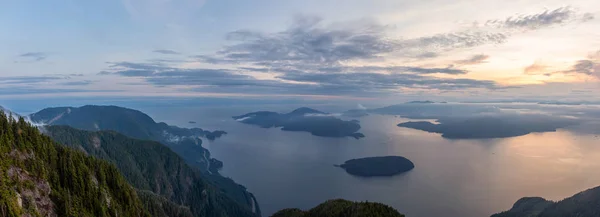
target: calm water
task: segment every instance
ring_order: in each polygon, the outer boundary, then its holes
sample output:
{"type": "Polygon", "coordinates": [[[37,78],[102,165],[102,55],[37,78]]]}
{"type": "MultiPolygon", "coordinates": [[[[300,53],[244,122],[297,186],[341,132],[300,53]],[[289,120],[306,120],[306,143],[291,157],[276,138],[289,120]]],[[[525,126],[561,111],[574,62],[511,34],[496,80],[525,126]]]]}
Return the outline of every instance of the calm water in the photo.
{"type": "Polygon", "coordinates": [[[446,140],[435,134],[395,126],[406,119],[376,115],[360,118],[363,133],[368,137],[360,140],[349,138],[323,138],[300,132],[285,132],[278,129],[265,129],[235,122],[230,116],[263,109],[287,112],[293,107],[256,108],[215,107],[203,108],[142,109],[158,120],[185,127],[199,126],[208,129],[223,129],[230,134],[216,141],[204,143],[216,158],[226,163],[222,173],[244,185],[257,196],[265,217],[283,208],[310,208],[328,199],[341,198],[359,201],[373,201],[385,203],[412,217],[447,216],[488,216],[493,213],[509,209],[516,200],[525,196],[541,196],[549,199],[558,200],[583,190],[600,185],[600,138],[592,135],[580,135],[565,131],[532,134],[524,136],[505,139],[477,140],[446,140]],[[348,175],[344,170],[332,166],[353,158],[383,155],[402,155],[413,161],[416,166],[414,170],[398,176],[381,178],[361,178],[348,175]],[[189,124],[188,121],[197,121],[199,124],[189,124]]]}

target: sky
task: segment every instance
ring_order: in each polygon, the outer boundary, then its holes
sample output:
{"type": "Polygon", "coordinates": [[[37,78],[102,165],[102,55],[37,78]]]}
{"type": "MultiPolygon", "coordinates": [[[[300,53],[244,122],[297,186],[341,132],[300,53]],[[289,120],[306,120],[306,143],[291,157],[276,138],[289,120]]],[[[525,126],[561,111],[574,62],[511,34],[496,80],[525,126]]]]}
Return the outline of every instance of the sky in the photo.
{"type": "Polygon", "coordinates": [[[426,99],[455,101],[518,100],[588,101],[600,102],[600,2],[593,0],[556,1],[524,0],[426,0],[285,0],[114,0],[92,1],[64,0],[47,1],[35,0],[0,0],[0,99],[9,99],[129,97],[133,98],[156,97],[178,98],[197,97],[259,99],[297,99],[383,101],[426,99]]]}

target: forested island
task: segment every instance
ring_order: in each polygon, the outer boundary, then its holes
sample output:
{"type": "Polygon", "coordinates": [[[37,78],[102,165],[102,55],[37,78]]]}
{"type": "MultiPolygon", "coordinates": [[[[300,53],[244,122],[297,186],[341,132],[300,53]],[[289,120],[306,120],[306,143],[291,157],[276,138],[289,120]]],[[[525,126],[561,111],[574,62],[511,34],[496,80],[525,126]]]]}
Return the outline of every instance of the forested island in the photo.
{"type": "Polygon", "coordinates": [[[399,156],[385,156],[381,157],[371,157],[356,159],[348,160],[343,165],[335,165],[346,170],[346,172],[352,175],[365,177],[388,176],[392,176],[412,170],[414,168],[414,164],[406,158],[399,156]]]}
{"type": "Polygon", "coordinates": [[[312,135],[324,137],[352,137],[356,139],[366,137],[361,133],[356,132],[362,127],[357,121],[348,121],[337,118],[330,114],[309,108],[304,107],[285,114],[267,111],[260,111],[232,117],[239,122],[247,124],[256,125],[264,128],[281,127],[282,130],[287,131],[295,131],[310,132],[312,135]]]}

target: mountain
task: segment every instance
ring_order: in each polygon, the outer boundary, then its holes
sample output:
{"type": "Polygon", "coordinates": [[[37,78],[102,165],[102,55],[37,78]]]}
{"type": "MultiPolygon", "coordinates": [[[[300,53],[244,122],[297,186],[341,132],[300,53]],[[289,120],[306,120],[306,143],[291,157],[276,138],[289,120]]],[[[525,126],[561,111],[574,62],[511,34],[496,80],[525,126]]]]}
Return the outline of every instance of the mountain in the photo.
{"type": "Polygon", "coordinates": [[[49,125],[63,125],[72,127],[77,129],[91,131],[101,131],[105,130],[117,132],[126,136],[138,139],[156,141],[165,145],[184,159],[188,164],[200,170],[203,178],[226,193],[228,197],[234,200],[249,210],[256,210],[258,214],[261,210],[248,197],[253,197],[244,187],[236,183],[231,179],[223,177],[217,171],[223,163],[215,159],[211,159],[209,151],[202,147],[202,140],[198,137],[216,138],[226,133],[223,131],[216,131],[212,132],[197,128],[187,129],[156,122],[149,116],[139,111],[115,106],[84,106],[78,108],[70,107],[47,108],[29,116],[32,121],[38,123],[43,123],[49,125]]]}
{"type": "Polygon", "coordinates": [[[336,200],[331,200],[321,204],[311,210],[305,211],[297,209],[285,209],[276,213],[271,217],[368,217],[405,217],[394,209],[384,204],[368,202],[353,202],[340,199],[336,200]]]}
{"type": "Polygon", "coordinates": [[[523,198],[517,201],[510,210],[497,214],[492,215],[492,217],[577,217],[600,216],[600,187],[596,187],[579,193],[573,196],[557,202],[548,201],[542,198],[536,197],[523,198]]]}
{"type": "Polygon", "coordinates": [[[242,123],[260,126],[264,128],[281,127],[282,130],[287,131],[297,131],[310,132],[312,135],[326,137],[353,137],[357,139],[364,137],[364,135],[357,132],[361,127],[360,124],[355,121],[348,121],[342,120],[327,113],[309,108],[303,107],[288,113],[283,114],[274,112],[266,111],[253,112],[243,115],[232,117],[236,120],[242,123]]]}
{"type": "Polygon", "coordinates": [[[21,116],[17,114],[8,109],[4,108],[5,107],[0,106],[0,113],[2,113],[7,117],[17,119],[21,116]]]}
{"type": "Polygon", "coordinates": [[[149,214],[143,207],[134,188],[130,186],[115,166],[105,161],[90,157],[81,152],[72,150],[54,142],[51,138],[43,135],[34,127],[21,118],[17,121],[7,117],[4,113],[0,113],[0,216],[14,217],[21,216],[63,216],[67,217],[92,216],[132,216],[136,217],[149,216],[149,214]]]}
{"type": "MultiPolygon", "coordinates": [[[[79,130],[66,126],[47,126],[45,132],[58,142],[74,149],[80,150],[92,156],[106,160],[116,165],[128,181],[139,190],[148,191],[164,197],[177,204],[181,204],[189,208],[194,216],[255,216],[251,209],[244,205],[236,202],[223,192],[229,189],[221,189],[204,180],[199,170],[190,166],[178,155],[167,147],[155,141],[133,139],[113,131],[87,131],[79,130]]],[[[246,203],[251,204],[253,199],[252,195],[248,194],[244,199],[246,203]]]]}
{"type": "Polygon", "coordinates": [[[207,131],[200,128],[185,129],[174,126],[170,126],[165,123],[157,123],[149,116],[139,111],[131,109],[114,106],[93,106],[89,105],[77,108],[69,107],[48,108],[30,115],[31,121],[51,125],[67,125],[78,129],[89,130],[114,130],[130,137],[142,139],[150,139],[156,141],[175,143],[185,140],[192,140],[198,137],[205,137],[212,134],[216,138],[226,133],[223,131],[207,131]]]}

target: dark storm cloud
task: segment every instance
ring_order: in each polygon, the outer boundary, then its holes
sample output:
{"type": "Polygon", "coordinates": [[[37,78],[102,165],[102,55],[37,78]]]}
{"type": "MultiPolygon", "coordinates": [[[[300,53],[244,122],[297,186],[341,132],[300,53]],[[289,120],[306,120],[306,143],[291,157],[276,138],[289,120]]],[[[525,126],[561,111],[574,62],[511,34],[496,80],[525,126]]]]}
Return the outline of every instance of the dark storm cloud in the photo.
{"type": "Polygon", "coordinates": [[[22,58],[36,62],[44,60],[48,57],[48,55],[47,53],[39,52],[29,52],[21,54],[20,53],[19,57],[22,58]]]}
{"type": "Polygon", "coordinates": [[[178,52],[173,50],[163,49],[157,49],[159,50],[155,50],[152,52],[156,53],[168,55],[175,55],[182,54],[178,52]]]}
{"type": "Polygon", "coordinates": [[[562,7],[552,10],[546,10],[543,12],[536,14],[515,16],[509,17],[503,20],[490,20],[486,22],[487,25],[505,28],[527,29],[532,30],[563,24],[578,20],[585,22],[594,19],[594,15],[587,13],[580,16],[573,8],[566,6],[568,7],[562,7]]]}
{"type": "Polygon", "coordinates": [[[459,60],[455,62],[456,64],[465,65],[471,65],[480,64],[486,62],[487,59],[489,59],[489,57],[488,55],[480,54],[479,55],[475,55],[467,59],[459,60]]]}

